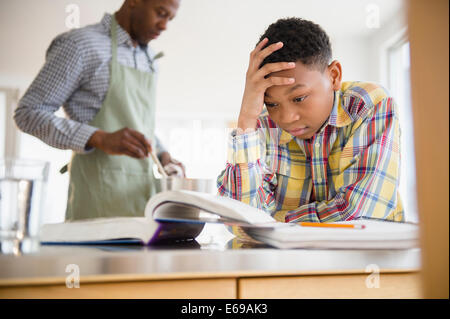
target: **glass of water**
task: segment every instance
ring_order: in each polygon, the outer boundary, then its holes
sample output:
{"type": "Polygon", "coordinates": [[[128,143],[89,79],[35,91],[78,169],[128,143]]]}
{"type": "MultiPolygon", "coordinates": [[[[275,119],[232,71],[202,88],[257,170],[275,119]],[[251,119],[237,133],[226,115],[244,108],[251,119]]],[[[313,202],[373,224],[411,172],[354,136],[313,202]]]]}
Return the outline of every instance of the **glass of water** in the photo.
{"type": "Polygon", "coordinates": [[[7,247],[7,242],[21,242],[29,241],[34,244],[39,243],[39,229],[41,225],[42,213],[45,195],[45,190],[48,178],[49,166],[48,162],[43,161],[9,158],[0,159],[0,239],[2,244],[2,248],[7,247]]]}

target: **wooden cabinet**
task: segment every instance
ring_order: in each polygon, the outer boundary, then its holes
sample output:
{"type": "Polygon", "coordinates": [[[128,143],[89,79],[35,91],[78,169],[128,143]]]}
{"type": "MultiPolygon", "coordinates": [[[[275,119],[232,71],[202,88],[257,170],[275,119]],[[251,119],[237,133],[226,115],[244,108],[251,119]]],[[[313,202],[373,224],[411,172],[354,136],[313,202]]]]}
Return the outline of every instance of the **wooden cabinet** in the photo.
{"type": "Polygon", "coordinates": [[[243,278],[238,280],[238,294],[239,298],[256,298],[260,299],[271,298],[281,298],[285,299],[292,298],[300,299],[307,298],[317,299],[328,298],[338,299],[343,298],[385,298],[383,299],[396,298],[402,299],[409,298],[421,298],[420,281],[419,273],[389,274],[380,274],[378,284],[370,279],[367,274],[327,275],[303,276],[292,276],[265,278],[243,278]]]}
{"type": "Polygon", "coordinates": [[[94,282],[80,283],[80,288],[67,288],[65,283],[41,285],[37,283],[30,285],[0,286],[0,298],[108,298],[128,298],[137,299],[141,298],[170,299],[218,299],[225,298],[229,299],[276,298],[286,299],[323,298],[421,298],[420,276],[418,272],[409,272],[405,273],[381,273],[378,279],[370,278],[370,274],[346,274],[291,276],[273,276],[247,277],[180,279],[102,282],[98,277],[94,282]]]}
{"type": "Polygon", "coordinates": [[[80,288],[67,288],[65,284],[41,285],[0,287],[0,298],[30,298],[34,299],[45,298],[65,298],[69,299],[76,298],[99,299],[97,298],[118,299],[138,299],[142,298],[155,299],[202,299],[215,298],[213,299],[227,298],[231,299],[236,298],[236,280],[232,279],[187,279],[183,280],[161,280],[120,282],[80,283],[80,288]]]}
{"type": "Polygon", "coordinates": [[[0,298],[128,298],[173,299],[306,298],[420,298],[420,249],[395,250],[282,250],[269,248],[251,249],[185,249],[159,249],[148,247],[43,246],[39,253],[19,256],[0,255],[0,298]],[[70,282],[75,276],[81,288],[66,288],[66,280],[70,282]]]}

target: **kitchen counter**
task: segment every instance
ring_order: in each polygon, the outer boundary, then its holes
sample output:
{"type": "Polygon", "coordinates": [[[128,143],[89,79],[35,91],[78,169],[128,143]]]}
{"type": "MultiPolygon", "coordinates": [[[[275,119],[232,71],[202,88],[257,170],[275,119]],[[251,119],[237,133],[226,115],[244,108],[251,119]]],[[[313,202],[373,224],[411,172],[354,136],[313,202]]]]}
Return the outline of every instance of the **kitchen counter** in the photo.
{"type": "Polygon", "coordinates": [[[235,238],[227,242],[213,241],[205,242],[189,241],[149,247],[136,245],[42,245],[37,252],[16,255],[0,254],[0,298],[6,298],[353,298],[420,298],[420,249],[396,250],[322,250],[301,249],[279,250],[265,245],[241,242],[235,238]]]}

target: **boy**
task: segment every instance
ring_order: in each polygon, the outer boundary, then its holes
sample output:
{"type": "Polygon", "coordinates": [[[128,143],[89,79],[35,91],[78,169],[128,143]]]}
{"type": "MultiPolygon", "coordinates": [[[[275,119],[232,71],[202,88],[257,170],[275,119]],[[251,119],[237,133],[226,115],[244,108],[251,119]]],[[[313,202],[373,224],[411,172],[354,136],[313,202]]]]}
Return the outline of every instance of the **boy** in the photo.
{"type": "Polygon", "coordinates": [[[239,200],[264,210],[280,222],[332,222],[366,218],[372,218],[399,221],[404,221],[402,204],[398,194],[400,163],[399,143],[400,133],[397,108],[392,98],[382,87],[372,83],[352,82],[342,82],[342,68],[338,60],[331,61],[331,46],[328,36],[317,24],[298,18],[278,19],[261,37],[259,43],[251,53],[237,129],[230,135],[227,167],[217,178],[219,194],[239,200]]]}

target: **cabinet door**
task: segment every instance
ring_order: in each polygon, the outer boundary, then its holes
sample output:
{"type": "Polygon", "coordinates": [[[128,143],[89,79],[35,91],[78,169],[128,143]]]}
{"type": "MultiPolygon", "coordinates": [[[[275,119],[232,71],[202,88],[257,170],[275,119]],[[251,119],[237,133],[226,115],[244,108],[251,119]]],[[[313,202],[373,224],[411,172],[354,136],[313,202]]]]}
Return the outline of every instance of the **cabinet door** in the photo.
{"type": "Polygon", "coordinates": [[[379,274],[379,278],[374,274],[319,275],[284,277],[256,278],[245,278],[239,279],[238,290],[238,298],[281,298],[285,299],[292,298],[337,298],[421,298],[420,279],[418,273],[390,273],[386,274],[379,274]]]}
{"type": "Polygon", "coordinates": [[[141,298],[160,299],[207,299],[212,298],[216,299],[227,298],[233,299],[236,298],[236,279],[187,279],[185,280],[162,280],[97,283],[86,283],[80,282],[80,288],[67,288],[65,284],[53,285],[43,285],[4,287],[0,287],[0,298],[70,298],[85,298],[89,299],[112,298],[130,298],[137,299],[141,298]]]}

